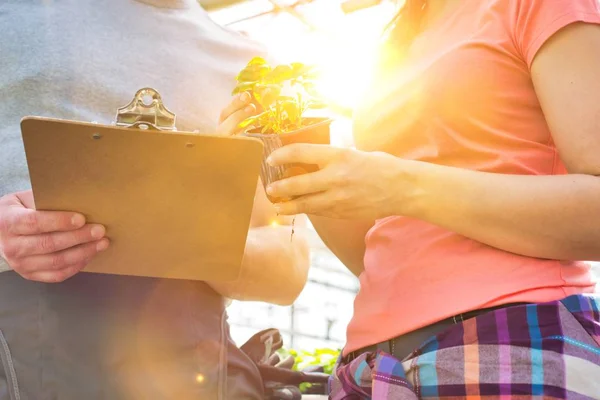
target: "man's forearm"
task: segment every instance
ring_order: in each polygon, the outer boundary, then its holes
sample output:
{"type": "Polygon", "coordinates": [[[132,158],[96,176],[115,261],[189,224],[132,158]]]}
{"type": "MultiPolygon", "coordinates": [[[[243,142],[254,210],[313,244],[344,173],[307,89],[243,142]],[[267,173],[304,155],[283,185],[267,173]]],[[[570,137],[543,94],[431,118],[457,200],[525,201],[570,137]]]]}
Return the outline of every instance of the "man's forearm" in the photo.
{"type": "Polygon", "coordinates": [[[226,282],[208,282],[211,286],[223,296],[237,300],[252,301],[261,301],[284,305],[289,305],[297,298],[306,283],[309,265],[309,248],[303,228],[296,228],[292,239],[290,226],[265,226],[250,229],[240,275],[236,281],[226,282]]]}
{"type": "Polygon", "coordinates": [[[558,176],[528,176],[485,173],[435,165],[426,165],[416,176],[417,187],[408,207],[410,216],[427,221],[494,247],[518,254],[534,257],[564,260],[600,260],[600,177],[578,174],[558,176]]]}

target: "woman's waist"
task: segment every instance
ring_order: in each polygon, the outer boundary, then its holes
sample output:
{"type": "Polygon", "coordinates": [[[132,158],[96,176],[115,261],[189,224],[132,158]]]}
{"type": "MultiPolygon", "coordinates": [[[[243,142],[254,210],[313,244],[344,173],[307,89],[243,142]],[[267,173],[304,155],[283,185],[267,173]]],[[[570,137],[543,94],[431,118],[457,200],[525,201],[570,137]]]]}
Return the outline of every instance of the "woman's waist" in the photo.
{"type": "Polygon", "coordinates": [[[344,357],[343,362],[347,364],[364,352],[376,352],[381,350],[401,360],[408,356],[428,340],[451,327],[481,315],[510,307],[531,304],[529,303],[509,303],[491,307],[480,308],[462,313],[457,314],[447,318],[408,332],[403,333],[382,342],[377,343],[352,351],[344,351],[344,357]]]}
{"type": "MultiPolygon", "coordinates": [[[[517,303],[541,303],[560,300],[575,294],[594,293],[594,285],[589,286],[542,288],[527,290],[517,293],[499,293],[491,290],[485,295],[472,296],[465,298],[464,294],[469,289],[461,288],[453,292],[446,292],[442,293],[426,290],[418,295],[403,299],[392,300],[387,296],[387,305],[382,301],[377,304],[366,302],[362,299],[357,298],[355,302],[355,312],[352,319],[347,328],[347,343],[344,349],[344,354],[381,342],[446,321],[460,315],[517,303]]],[[[359,296],[365,293],[361,288],[359,296]]]]}
{"type": "Polygon", "coordinates": [[[499,251],[474,243],[466,249],[443,252],[439,249],[434,256],[422,250],[401,258],[379,253],[377,261],[372,253],[365,256],[365,270],[360,278],[361,288],[355,300],[355,312],[347,333],[349,347],[353,350],[403,334],[464,312],[511,303],[527,302],[536,303],[561,299],[569,295],[593,291],[595,284],[589,264],[581,262],[565,263],[560,261],[536,259],[499,251]]]}
{"type": "Polygon", "coordinates": [[[360,291],[355,300],[356,310],[380,310],[394,314],[399,311],[394,305],[403,304],[403,314],[415,307],[426,313],[428,308],[447,307],[449,312],[448,316],[479,306],[500,304],[503,298],[526,297],[518,301],[539,301],[556,300],[556,293],[582,293],[595,285],[590,263],[531,258],[495,249],[464,238],[467,242],[453,248],[438,247],[434,244],[420,248],[412,247],[410,242],[404,242],[396,247],[390,246],[384,249],[366,250],[365,269],[360,278],[360,291]]]}
{"type": "Polygon", "coordinates": [[[472,268],[471,273],[492,268],[496,271],[504,273],[506,270],[516,272],[524,267],[533,268],[554,268],[556,277],[561,274],[559,270],[563,269],[568,278],[572,273],[588,275],[589,271],[589,264],[582,261],[564,261],[536,258],[508,252],[485,244],[427,222],[407,217],[393,216],[378,221],[366,236],[365,271],[372,276],[380,274],[405,274],[407,270],[418,270],[425,277],[434,278],[440,273],[449,271],[459,275],[472,268]]]}

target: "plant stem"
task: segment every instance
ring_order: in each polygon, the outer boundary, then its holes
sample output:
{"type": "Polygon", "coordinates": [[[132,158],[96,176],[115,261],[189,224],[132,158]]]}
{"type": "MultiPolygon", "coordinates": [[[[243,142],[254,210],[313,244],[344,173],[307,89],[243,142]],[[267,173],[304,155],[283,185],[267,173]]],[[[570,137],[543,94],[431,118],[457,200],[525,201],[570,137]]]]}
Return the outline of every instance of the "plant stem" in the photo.
{"type": "Polygon", "coordinates": [[[297,119],[298,120],[294,121],[297,129],[301,127],[302,116],[304,112],[303,105],[302,93],[299,91],[297,92],[298,98],[298,108],[299,112],[298,113],[297,119]]]}

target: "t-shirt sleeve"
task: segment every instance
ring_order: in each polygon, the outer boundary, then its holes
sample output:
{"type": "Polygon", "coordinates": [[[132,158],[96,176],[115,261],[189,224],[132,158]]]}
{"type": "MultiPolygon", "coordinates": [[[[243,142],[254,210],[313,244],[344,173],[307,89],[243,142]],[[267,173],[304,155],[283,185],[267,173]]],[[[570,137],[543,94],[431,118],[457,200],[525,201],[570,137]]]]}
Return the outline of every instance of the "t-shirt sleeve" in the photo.
{"type": "Polygon", "coordinates": [[[548,39],[561,29],[575,22],[580,22],[600,24],[600,0],[514,0],[511,9],[511,30],[518,50],[529,67],[538,51],[548,39]]]}

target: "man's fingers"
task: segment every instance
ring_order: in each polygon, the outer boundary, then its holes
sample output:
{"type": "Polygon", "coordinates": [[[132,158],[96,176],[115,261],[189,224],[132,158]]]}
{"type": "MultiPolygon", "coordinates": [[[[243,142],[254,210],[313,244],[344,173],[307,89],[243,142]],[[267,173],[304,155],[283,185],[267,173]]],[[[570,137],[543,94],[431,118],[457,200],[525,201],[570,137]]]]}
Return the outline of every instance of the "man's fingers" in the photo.
{"type": "Polygon", "coordinates": [[[322,167],[332,161],[337,159],[341,154],[345,150],[327,145],[300,143],[283,146],[271,153],[267,160],[270,165],[275,166],[294,163],[316,164],[322,167]]]}
{"type": "Polygon", "coordinates": [[[219,123],[223,123],[226,120],[233,114],[237,111],[242,109],[246,106],[250,104],[252,97],[248,92],[242,92],[234,97],[230,103],[221,111],[219,118],[219,123]]]}
{"type": "Polygon", "coordinates": [[[6,212],[5,217],[0,222],[0,229],[4,234],[13,235],[33,235],[61,231],[68,231],[81,228],[85,223],[85,217],[79,213],[55,211],[36,211],[32,191],[26,191],[17,193],[11,196],[7,196],[1,199],[6,212]]]}
{"type": "Polygon", "coordinates": [[[27,279],[44,282],[60,282],[70,277],[86,266],[98,252],[106,249],[109,243],[105,236],[105,228],[98,225],[85,225],[85,219],[83,215],[71,212],[36,211],[31,191],[5,196],[0,199],[2,215],[0,217],[0,246],[3,255],[8,261],[13,270],[27,279]]]}
{"type": "Polygon", "coordinates": [[[272,366],[276,366],[281,360],[280,361],[280,357],[277,353],[273,353],[268,359],[268,365],[272,366]]]}
{"type": "Polygon", "coordinates": [[[51,211],[40,211],[24,208],[16,208],[6,223],[7,223],[9,233],[16,235],[34,235],[53,232],[64,231],[69,231],[81,228],[85,223],[85,217],[80,214],[71,212],[51,211]]]}
{"type": "Polygon", "coordinates": [[[29,209],[35,209],[35,204],[32,190],[28,190],[28,191],[19,192],[15,194],[16,199],[25,207],[29,209]]]}
{"type": "Polygon", "coordinates": [[[280,361],[275,367],[287,369],[292,369],[295,363],[295,358],[292,356],[290,355],[285,358],[285,359],[280,361]]]}
{"type": "Polygon", "coordinates": [[[57,283],[62,282],[80,272],[88,263],[81,263],[76,265],[70,266],[57,271],[40,271],[22,275],[26,279],[39,282],[50,283],[57,283]]]}
{"type": "Polygon", "coordinates": [[[249,104],[243,108],[238,110],[233,113],[218,126],[216,133],[219,136],[230,136],[238,133],[241,129],[239,126],[240,123],[251,116],[255,115],[256,111],[256,107],[252,104],[249,104]]]}
{"type": "Polygon", "coordinates": [[[96,224],[88,224],[77,230],[65,232],[57,232],[33,235],[20,236],[16,238],[15,243],[16,249],[10,252],[17,257],[23,257],[54,253],[82,244],[102,239],[106,233],[104,226],[96,224]]]}
{"type": "Polygon", "coordinates": [[[50,254],[32,256],[21,259],[15,269],[22,275],[45,271],[50,272],[60,270],[73,265],[78,265],[82,263],[88,264],[98,252],[103,251],[108,247],[109,243],[108,239],[104,238],[101,240],[80,245],[61,251],[50,254]]]}

